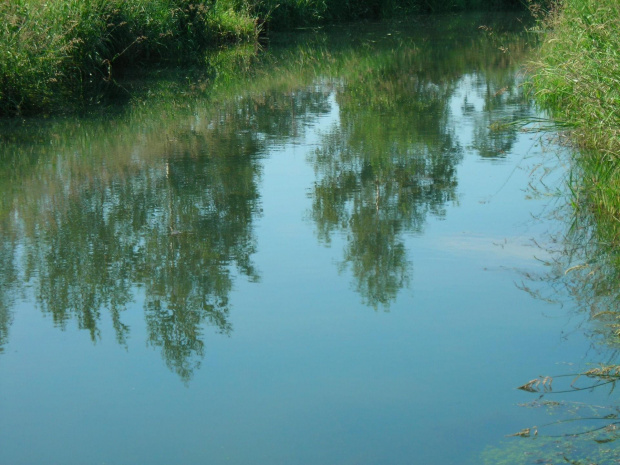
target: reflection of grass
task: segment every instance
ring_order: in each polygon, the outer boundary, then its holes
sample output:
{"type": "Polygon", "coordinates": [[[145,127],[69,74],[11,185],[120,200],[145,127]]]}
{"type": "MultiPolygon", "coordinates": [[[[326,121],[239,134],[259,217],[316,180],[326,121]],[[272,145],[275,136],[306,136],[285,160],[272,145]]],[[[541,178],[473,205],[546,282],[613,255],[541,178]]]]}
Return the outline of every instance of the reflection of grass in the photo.
{"type": "MultiPolygon", "coordinates": [[[[613,392],[620,377],[620,367],[617,360],[617,351],[620,341],[620,287],[620,224],[618,214],[620,205],[617,193],[619,179],[617,161],[606,155],[602,164],[600,154],[583,152],[574,157],[567,179],[570,189],[568,203],[553,213],[561,217],[567,215],[563,208],[567,208],[569,229],[562,238],[552,238],[548,273],[538,277],[531,277],[533,282],[539,279],[552,294],[538,297],[549,297],[562,301],[567,298],[571,305],[589,321],[587,327],[597,344],[611,350],[610,358],[599,366],[573,374],[533,379],[519,388],[548,398],[580,392],[586,394],[594,389],[613,392]]],[[[530,436],[500,448],[487,451],[490,458],[485,463],[549,464],[562,463],[589,464],[611,464],[620,461],[620,451],[616,444],[620,436],[620,408],[611,396],[607,407],[600,407],[587,403],[554,402],[553,409],[556,414],[563,413],[561,419],[533,428],[517,436],[530,436]],[[493,461],[500,455],[509,454],[515,458],[514,462],[493,461]]],[[[541,406],[551,411],[550,403],[537,402],[541,406]]]]}
{"type": "Polygon", "coordinates": [[[365,0],[356,2],[336,0],[293,0],[276,2],[269,0],[95,0],[86,2],[75,0],[60,0],[49,2],[38,0],[17,0],[0,4],[0,115],[19,115],[57,111],[64,107],[87,103],[98,103],[115,89],[114,82],[123,71],[147,64],[202,62],[205,50],[224,43],[247,41],[255,44],[259,31],[268,24],[271,29],[321,24],[327,22],[398,15],[429,9],[433,11],[470,8],[492,9],[502,6],[515,6],[516,0],[496,0],[490,3],[477,0],[365,0]]]}

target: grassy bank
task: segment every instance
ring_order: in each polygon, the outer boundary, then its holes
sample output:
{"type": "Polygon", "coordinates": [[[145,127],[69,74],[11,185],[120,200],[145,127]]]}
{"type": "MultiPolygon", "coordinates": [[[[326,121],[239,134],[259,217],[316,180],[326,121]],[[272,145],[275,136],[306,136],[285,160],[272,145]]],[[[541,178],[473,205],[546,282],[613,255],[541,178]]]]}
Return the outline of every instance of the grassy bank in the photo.
{"type": "Polygon", "coordinates": [[[174,62],[192,63],[199,59],[206,48],[226,42],[252,40],[256,37],[256,25],[248,11],[238,7],[234,0],[195,2],[187,0],[59,0],[51,2],[40,0],[17,0],[0,3],[0,114],[27,114],[49,111],[65,104],[95,100],[106,91],[118,74],[129,68],[151,63],[174,62]]]}
{"type": "Polygon", "coordinates": [[[574,155],[570,172],[572,221],[563,256],[556,268],[557,281],[574,297],[580,309],[590,316],[595,333],[600,333],[605,342],[616,349],[620,343],[620,324],[618,279],[620,279],[620,4],[615,0],[563,0],[556,3],[550,14],[544,20],[545,39],[536,62],[532,64],[530,89],[540,105],[550,111],[551,116],[568,128],[569,140],[580,149],[574,155]]]}
{"type": "Polygon", "coordinates": [[[539,53],[539,59],[532,66],[531,91],[541,106],[549,110],[552,116],[570,128],[571,140],[582,149],[575,162],[578,175],[574,180],[575,208],[581,210],[577,216],[589,218],[584,229],[594,234],[594,242],[620,247],[620,229],[617,225],[620,219],[620,4],[615,0],[563,0],[556,3],[543,24],[546,36],[539,53]]]}
{"type": "Polygon", "coordinates": [[[98,103],[120,89],[116,81],[126,70],[153,64],[171,63],[189,65],[200,63],[206,50],[226,43],[256,41],[260,32],[358,19],[381,18],[398,14],[479,9],[502,9],[519,7],[520,0],[216,0],[54,0],[13,0],[0,3],[0,116],[55,112],[85,104],[98,103]]]}
{"type": "Polygon", "coordinates": [[[574,140],[581,146],[617,158],[620,154],[620,4],[615,0],[564,0],[556,3],[555,7],[545,21],[546,39],[541,49],[539,61],[533,64],[532,89],[536,99],[543,107],[552,111],[553,116],[573,127],[574,140]]]}

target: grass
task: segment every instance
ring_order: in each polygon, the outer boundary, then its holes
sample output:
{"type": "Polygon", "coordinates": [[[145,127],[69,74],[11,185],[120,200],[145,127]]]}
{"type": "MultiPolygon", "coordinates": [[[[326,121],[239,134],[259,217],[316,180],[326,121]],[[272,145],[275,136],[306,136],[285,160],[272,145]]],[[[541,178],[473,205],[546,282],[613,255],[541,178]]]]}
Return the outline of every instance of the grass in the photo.
{"type": "Polygon", "coordinates": [[[540,23],[545,36],[536,61],[531,64],[529,88],[536,101],[567,129],[568,138],[575,147],[569,182],[572,194],[571,205],[573,219],[570,231],[565,239],[564,260],[559,262],[564,265],[558,277],[583,311],[589,316],[595,329],[610,346],[617,348],[620,343],[620,292],[618,286],[620,275],[620,4],[615,0],[554,0],[540,23]]]}
{"type": "Polygon", "coordinates": [[[615,0],[564,0],[552,4],[551,12],[543,19],[547,37],[540,50],[539,57],[531,66],[531,91],[538,103],[544,108],[550,110],[555,118],[573,127],[572,135],[575,142],[581,147],[598,151],[605,160],[607,156],[615,159],[620,156],[620,4],[615,0]]]}
{"type": "Polygon", "coordinates": [[[167,62],[188,64],[199,59],[207,48],[223,43],[256,39],[257,30],[255,22],[248,12],[238,8],[232,0],[194,2],[187,0],[94,0],[85,2],[78,0],[62,0],[46,2],[42,0],[17,0],[0,4],[0,80],[0,114],[19,115],[50,111],[68,100],[95,101],[124,69],[146,64],[167,62]]]}
{"type": "Polygon", "coordinates": [[[260,32],[323,24],[328,22],[385,17],[410,13],[458,10],[515,8],[522,0],[193,0],[13,0],[0,3],[0,116],[58,113],[64,109],[103,101],[118,89],[114,82],[128,69],[150,65],[175,64],[194,65],[203,61],[205,51],[224,44],[256,41],[260,32]]]}
{"type": "Polygon", "coordinates": [[[564,0],[552,2],[550,10],[541,23],[546,36],[536,61],[531,64],[530,91],[542,108],[546,109],[569,130],[571,140],[580,150],[576,155],[572,187],[574,198],[573,203],[578,221],[574,229],[588,235],[590,241],[603,251],[597,254],[607,256],[618,255],[614,250],[620,250],[620,6],[616,0],[564,0]]]}

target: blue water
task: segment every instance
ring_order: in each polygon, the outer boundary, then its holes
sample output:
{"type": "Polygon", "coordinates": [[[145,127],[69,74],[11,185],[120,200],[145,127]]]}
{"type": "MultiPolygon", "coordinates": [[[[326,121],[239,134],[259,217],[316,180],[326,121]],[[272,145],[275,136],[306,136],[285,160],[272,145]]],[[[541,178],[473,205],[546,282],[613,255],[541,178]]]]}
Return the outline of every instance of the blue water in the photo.
{"type": "MultiPolygon", "coordinates": [[[[330,223],[328,240],[320,234],[314,202],[325,172],[342,168],[316,162],[327,136],[342,133],[355,117],[340,106],[349,89],[339,81],[322,80],[285,96],[289,99],[315,98],[323,104],[297,117],[301,123],[285,135],[259,134],[260,147],[246,160],[223,165],[236,176],[250,165],[257,192],[240,186],[211,188],[209,177],[220,161],[210,161],[217,142],[245,130],[214,131],[199,113],[181,120],[166,137],[138,125],[134,138],[107,129],[110,138],[86,139],[93,152],[101,151],[132,162],[118,168],[106,158],[93,158],[94,175],[81,165],[71,144],[40,155],[41,169],[15,185],[42,187],[4,189],[17,200],[2,228],[4,241],[11,244],[20,287],[4,286],[11,320],[0,356],[0,464],[482,464],[487,447],[504,448],[505,436],[548,420],[545,411],[518,407],[536,397],[515,388],[540,375],[565,373],[599,359],[600,353],[583,328],[585,318],[564,306],[532,297],[522,286],[546,287],[529,282],[528,274],[545,274],[552,234],[567,228],[562,219],[549,214],[563,205],[563,160],[560,149],[536,133],[514,131],[510,145],[482,157],[480,137],[490,122],[515,115],[536,116],[536,110],[521,97],[488,106],[489,70],[465,69],[451,80],[442,125],[455,143],[448,153],[455,171],[439,200],[412,202],[424,212],[413,225],[399,219],[387,221],[397,250],[405,252],[394,272],[398,278],[377,301],[355,266],[372,268],[361,254],[348,261],[345,256],[355,238],[353,197],[364,194],[364,185],[352,189],[343,205],[348,221],[330,223]],[[102,299],[93,340],[81,308],[64,308],[41,290],[44,276],[51,282],[85,262],[59,256],[46,263],[55,250],[97,250],[98,241],[129,244],[136,270],[117,265],[112,282],[126,281],[120,314],[126,337],[118,343],[108,300],[102,299]],[[246,233],[225,233],[215,241],[209,226],[224,216],[217,188],[229,196],[246,197],[246,233]],[[185,334],[181,323],[193,319],[189,299],[174,307],[172,302],[191,288],[211,302],[225,299],[227,330],[200,315],[185,334]],[[194,249],[228,240],[247,249],[253,272],[248,272],[230,250],[212,261],[190,262],[194,249]],[[158,330],[149,325],[146,308],[168,291],[156,291],[159,273],[175,255],[185,260],[172,265],[167,280],[181,276],[160,306],[174,308],[157,316],[158,330]],[[76,218],[116,225],[98,236],[84,236],[76,218]],[[118,205],[129,199],[147,214],[143,225],[118,205]],[[225,282],[217,292],[179,273],[208,277],[225,282]],[[191,125],[197,139],[181,147],[172,139],[191,125]],[[168,353],[152,334],[179,342],[168,353]],[[185,162],[191,166],[175,185],[174,173],[185,162]],[[169,258],[143,259],[144,249],[165,255],[169,258]],[[213,201],[215,215],[201,203],[205,195],[213,201]],[[73,176],[53,181],[64,168],[73,176]],[[186,363],[186,371],[175,370],[175,360],[186,363]],[[200,349],[178,352],[199,341],[200,349]],[[92,204],[93,216],[80,216],[92,204]],[[204,213],[204,223],[190,221],[204,213]],[[178,226],[189,217],[190,227],[178,226]]],[[[112,265],[106,259],[80,279],[97,284],[97,271],[112,265]]],[[[223,223],[236,225],[242,210],[232,206],[223,223]]],[[[511,89],[519,89],[519,63],[509,70],[511,89]]],[[[421,191],[440,182],[432,178],[420,180],[421,191]]],[[[388,124],[390,113],[377,114],[377,124],[388,124]]],[[[377,215],[390,210],[379,195],[377,215]]],[[[389,153],[391,131],[388,127],[382,143],[389,153]]],[[[374,139],[363,138],[353,151],[369,146],[374,139]]],[[[76,281],[74,293],[84,292],[76,281]]]]}

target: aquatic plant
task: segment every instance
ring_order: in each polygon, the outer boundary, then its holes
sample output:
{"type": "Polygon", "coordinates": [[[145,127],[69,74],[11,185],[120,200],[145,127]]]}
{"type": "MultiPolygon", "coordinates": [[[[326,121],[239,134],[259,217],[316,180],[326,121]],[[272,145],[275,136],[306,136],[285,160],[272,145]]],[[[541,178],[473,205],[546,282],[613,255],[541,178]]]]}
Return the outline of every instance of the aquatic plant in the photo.
{"type": "MultiPolygon", "coordinates": [[[[545,400],[546,396],[587,391],[608,386],[612,392],[620,377],[620,365],[601,365],[578,373],[555,376],[541,376],[530,381],[517,388],[523,391],[537,394],[538,398],[532,402],[521,404],[522,407],[545,409],[550,416],[563,416],[538,426],[528,427],[507,436],[515,438],[528,439],[536,441],[526,445],[519,443],[518,452],[510,463],[569,463],[578,464],[585,460],[590,464],[599,464],[616,463],[620,456],[620,451],[611,444],[620,439],[620,409],[617,405],[600,406],[587,402],[578,402],[563,400],[545,400]],[[554,382],[558,382],[571,379],[570,384],[562,386],[558,389],[553,388],[554,382]],[[585,383],[580,385],[585,378],[585,383]]],[[[484,454],[490,454],[493,448],[489,448],[484,454]]],[[[506,449],[514,448],[509,444],[505,444],[506,449]]]]}

